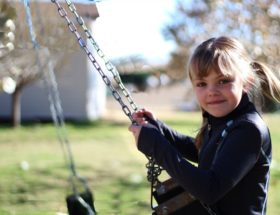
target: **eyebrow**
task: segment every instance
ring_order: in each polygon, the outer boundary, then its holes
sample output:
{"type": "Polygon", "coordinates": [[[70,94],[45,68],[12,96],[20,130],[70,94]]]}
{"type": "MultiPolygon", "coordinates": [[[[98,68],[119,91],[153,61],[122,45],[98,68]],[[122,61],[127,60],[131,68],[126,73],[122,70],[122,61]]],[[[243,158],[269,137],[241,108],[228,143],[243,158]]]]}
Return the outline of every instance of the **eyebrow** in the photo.
{"type": "Polygon", "coordinates": [[[222,74],[221,74],[217,76],[217,80],[218,78],[229,77],[222,74]]]}
{"type": "MultiPolygon", "coordinates": [[[[223,77],[228,78],[231,76],[226,76],[222,74],[220,74],[214,79],[225,78],[223,77]]],[[[196,77],[195,76],[194,81],[200,81],[205,80],[204,77],[196,77]]]]}

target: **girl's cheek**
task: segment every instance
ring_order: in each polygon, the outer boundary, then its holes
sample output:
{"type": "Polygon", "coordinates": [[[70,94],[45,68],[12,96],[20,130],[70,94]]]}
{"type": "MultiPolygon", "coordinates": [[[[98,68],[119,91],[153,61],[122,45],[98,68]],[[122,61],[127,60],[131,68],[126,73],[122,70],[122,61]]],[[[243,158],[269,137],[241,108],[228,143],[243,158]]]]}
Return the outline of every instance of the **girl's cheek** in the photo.
{"type": "Polygon", "coordinates": [[[195,95],[196,93],[197,97],[202,97],[205,92],[206,91],[201,88],[196,88],[195,91],[195,95]]]}
{"type": "Polygon", "coordinates": [[[196,92],[195,90],[195,94],[198,102],[200,105],[203,101],[204,95],[203,91],[199,90],[198,90],[196,92]]]}

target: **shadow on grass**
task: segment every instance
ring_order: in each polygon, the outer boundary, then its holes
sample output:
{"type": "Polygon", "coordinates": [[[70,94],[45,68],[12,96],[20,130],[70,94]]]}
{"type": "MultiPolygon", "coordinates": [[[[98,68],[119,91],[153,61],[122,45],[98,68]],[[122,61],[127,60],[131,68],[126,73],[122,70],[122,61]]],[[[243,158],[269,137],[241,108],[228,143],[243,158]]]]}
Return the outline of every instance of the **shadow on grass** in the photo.
{"type": "MultiPolygon", "coordinates": [[[[144,179],[136,180],[130,175],[126,177],[115,174],[110,174],[110,172],[105,170],[95,170],[95,175],[90,179],[91,189],[94,194],[96,208],[99,215],[114,214],[128,214],[133,215],[146,214],[149,209],[149,198],[147,194],[147,189],[149,192],[149,184],[144,179]]],[[[66,196],[72,193],[70,184],[69,184],[67,179],[68,173],[63,166],[59,168],[47,170],[43,169],[38,169],[31,171],[33,172],[19,174],[15,181],[10,181],[10,186],[7,191],[8,195],[1,199],[0,207],[6,203],[13,205],[17,208],[22,208],[27,207],[36,208],[37,206],[49,204],[49,202],[55,201],[60,204],[65,204],[64,201],[66,196]]],[[[88,172],[92,173],[92,169],[87,166],[83,166],[80,170],[88,172]]],[[[78,187],[78,192],[84,192],[83,187],[78,187]]]]}
{"type": "Polygon", "coordinates": [[[149,196],[146,191],[149,190],[148,184],[144,181],[136,182],[128,178],[120,177],[122,178],[117,178],[112,182],[103,187],[102,191],[99,190],[95,198],[96,200],[97,211],[100,215],[107,214],[126,214],[135,215],[144,214],[148,214],[150,209],[149,200],[149,196]]]}
{"type": "MultiPolygon", "coordinates": [[[[116,121],[104,120],[86,121],[66,120],[65,119],[65,124],[78,129],[89,128],[100,126],[110,126],[115,127],[122,126],[126,126],[129,124],[129,120],[126,122],[116,121]]],[[[40,120],[24,121],[22,122],[20,127],[29,128],[35,127],[43,125],[52,126],[54,126],[53,121],[48,119],[46,120],[40,120]]],[[[8,129],[13,128],[13,126],[11,122],[9,121],[0,121],[0,129],[8,129]]]]}

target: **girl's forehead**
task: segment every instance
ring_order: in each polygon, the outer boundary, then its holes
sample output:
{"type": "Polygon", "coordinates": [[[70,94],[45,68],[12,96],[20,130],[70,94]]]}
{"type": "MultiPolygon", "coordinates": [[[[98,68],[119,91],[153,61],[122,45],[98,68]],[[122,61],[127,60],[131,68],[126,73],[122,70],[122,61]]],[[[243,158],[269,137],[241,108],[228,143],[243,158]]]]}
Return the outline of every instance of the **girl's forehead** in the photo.
{"type": "Polygon", "coordinates": [[[227,73],[222,73],[222,72],[211,69],[211,71],[210,69],[207,73],[201,74],[193,74],[193,79],[199,80],[204,79],[210,78],[212,79],[216,79],[226,77],[232,77],[235,75],[227,73]]]}

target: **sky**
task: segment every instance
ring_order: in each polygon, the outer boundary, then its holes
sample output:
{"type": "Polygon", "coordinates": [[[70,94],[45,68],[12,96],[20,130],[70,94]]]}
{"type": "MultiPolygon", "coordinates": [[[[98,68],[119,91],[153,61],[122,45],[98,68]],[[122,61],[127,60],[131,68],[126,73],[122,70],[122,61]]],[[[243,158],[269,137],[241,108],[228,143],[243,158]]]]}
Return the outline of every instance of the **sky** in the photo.
{"type": "Polygon", "coordinates": [[[95,22],[93,31],[95,39],[107,57],[111,59],[116,59],[131,56],[140,56],[147,60],[147,63],[152,64],[162,64],[168,60],[168,55],[174,47],[173,43],[164,39],[161,32],[162,27],[170,18],[170,14],[174,6],[174,0],[104,0],[96,3],[100,16],[95,22]]]}
{"type": "MultiPolygon", "coordinates": [[[[95,3],[99,12],[99,17],[95,22],[93,28],[93,36],[96,41],[107,57],[111,60],[133,56],[139,56],[146,60],[148,64],[163,64],[167,62],[169,54],[174,48],[172,41],[166,41],[163,36],[161,31],[164,24],[167,23],[170,18],[175,5],[176,0],[71,0],[72,3],[83,3],[90,4],[95,3]]],[[[45,2],[51,0],[35,0],[45,2]]],[[[66,0],[59,0],[59,2],[63,2],[66,0]]],[[[33,0],[23,0],[28,2],[33,0]]]]}

